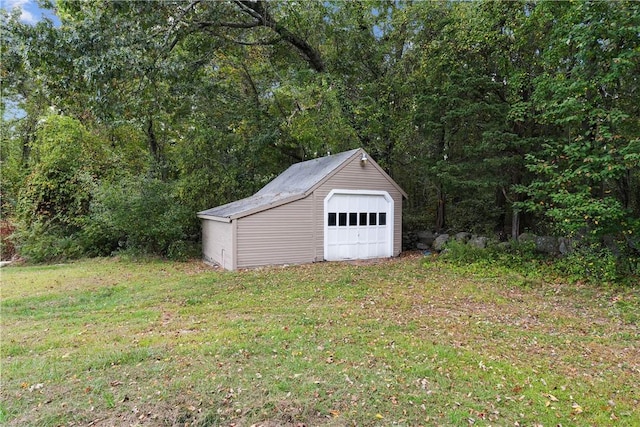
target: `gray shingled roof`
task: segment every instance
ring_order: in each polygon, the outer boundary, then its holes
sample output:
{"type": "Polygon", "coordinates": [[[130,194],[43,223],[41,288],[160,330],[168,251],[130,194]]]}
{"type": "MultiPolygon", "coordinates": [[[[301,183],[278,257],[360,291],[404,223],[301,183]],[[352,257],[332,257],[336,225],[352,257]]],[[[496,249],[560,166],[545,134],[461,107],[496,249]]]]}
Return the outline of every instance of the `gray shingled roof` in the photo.
{"type": "Polygon", "coordinates": [[[356,154],[361,149],[355,149],[341,153],[294,164],[252,196],[220,206],[200,212],[197,216],[202,216],[233,219],[240,217],[246,214],[259,211],[304,197],[316,186],[347,160],[356,154]]]}

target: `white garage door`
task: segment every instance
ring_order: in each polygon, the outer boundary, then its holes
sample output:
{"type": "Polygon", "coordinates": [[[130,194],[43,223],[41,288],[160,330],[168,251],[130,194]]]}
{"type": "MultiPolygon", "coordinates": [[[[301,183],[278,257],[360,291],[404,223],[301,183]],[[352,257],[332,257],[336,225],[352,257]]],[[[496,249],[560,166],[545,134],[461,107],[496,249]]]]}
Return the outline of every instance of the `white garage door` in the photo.
{"type": "Polygon", "coordinates": [[[340,260],[390,257],[393,253],[393,200],[386,191],[373,191],[333,190],[325,199],[324,208],[324,255],[326,260],[340,260]]]}

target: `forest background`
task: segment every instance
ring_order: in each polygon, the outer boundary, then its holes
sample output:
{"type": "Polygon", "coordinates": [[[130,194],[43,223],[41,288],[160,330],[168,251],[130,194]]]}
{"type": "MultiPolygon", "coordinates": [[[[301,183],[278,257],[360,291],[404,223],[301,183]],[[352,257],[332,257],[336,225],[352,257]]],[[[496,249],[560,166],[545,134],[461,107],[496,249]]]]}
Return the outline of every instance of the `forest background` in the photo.
{"type": "Polygon", "coordinates": [[[251,195],[293,163],[362,146],[410,194],[404,208],[405,230],[468,231],[509,238],[526,231],[576,238],[592,259],[612,256],[621,276],[638,273],[640,260],[640,2],[630,1],[297,1],[59,1],[39,3],[55,11],[60,23],[46,19],[35,24],[21,22],[19,12],[1,11],[2,146],[0,150],[3,227],[12,231],[11,240],[3,240],[3,255],[11,254],[12,244],[23,258],[37,262],[129,251],[181,258],[197,255],[200,232],[195,212],[251,195]]]}

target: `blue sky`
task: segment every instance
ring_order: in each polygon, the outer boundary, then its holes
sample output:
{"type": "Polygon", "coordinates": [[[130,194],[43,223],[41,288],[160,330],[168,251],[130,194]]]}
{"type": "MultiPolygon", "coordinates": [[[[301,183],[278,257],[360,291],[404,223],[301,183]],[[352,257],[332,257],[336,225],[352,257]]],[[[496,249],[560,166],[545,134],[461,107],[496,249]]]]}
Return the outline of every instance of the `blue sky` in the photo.
{"type": "Polygon", "coordinates": [[[21,11],[20,20],[25,23],[33,25],[39,21],[44,17],[47,17],[56,21],[55,15],[49,10],[41,9],[36,0],[0,0],[0,5],[2,8],[10,11],[14,9],[18,9],[21,11]]]}

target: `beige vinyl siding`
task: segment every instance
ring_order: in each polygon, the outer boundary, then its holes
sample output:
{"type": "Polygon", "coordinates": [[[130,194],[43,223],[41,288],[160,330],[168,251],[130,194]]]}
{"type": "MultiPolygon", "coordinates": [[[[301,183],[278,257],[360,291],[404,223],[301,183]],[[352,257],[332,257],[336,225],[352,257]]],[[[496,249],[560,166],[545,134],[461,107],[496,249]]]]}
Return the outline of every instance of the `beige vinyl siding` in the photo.
{"type": "Polygon", "coordinates": [[[393,255],[397,256],[401,253],[402,237],[402,194],[373,164],[371,159],[362,167],[360,160],[360,156],[356,156],[340,170],[315,190],[315,207],[317,219],[315,225],[316,240],[315,245],[315,257],[317,261],[324,259],[324,223],[325,219],[324,208],[324,200],[331,190],[335,189],[356,190],[372,190],[387,191],[394,201],[394,230],[393,255]]]}
{"type": "Polygon", "coordinates": [[[276,264],[296,264],[314,262],[313,221],[313,197],[309,196],[299,200],[238,219],[237,228],[237,237],[238,253],[237,268],[276,264]]]}
{"type": "Polygon", "coordinates": [[[232,222],[229,223],[203,219],[202,222],[202,233],[203,257],[206,262],[210,263],[214,263],[219,265],[226,269],[234,269],[233,227],[236,225],[232,222]]]}

